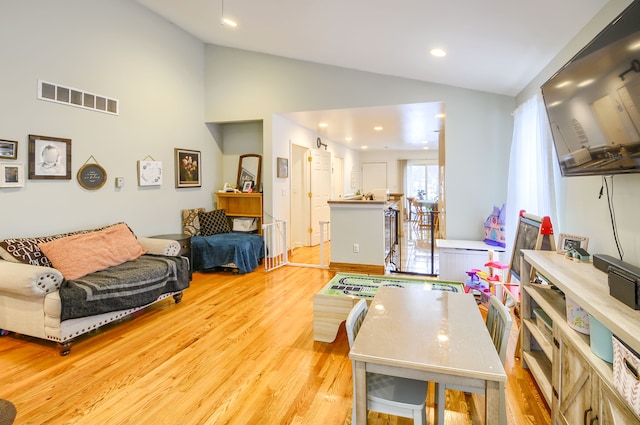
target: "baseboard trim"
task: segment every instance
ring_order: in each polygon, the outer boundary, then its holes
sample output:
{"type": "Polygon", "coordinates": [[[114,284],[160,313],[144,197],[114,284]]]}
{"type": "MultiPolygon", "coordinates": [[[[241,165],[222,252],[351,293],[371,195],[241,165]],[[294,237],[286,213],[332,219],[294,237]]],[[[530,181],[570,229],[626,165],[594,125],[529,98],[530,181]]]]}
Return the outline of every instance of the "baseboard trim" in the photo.
{"type": "Polygon", "coordinates": [[[374,274],[381,275],[385,274],[385,266],[381,265],[380,266],[374,265],[359,264],[347,263],[341,263],[331,262],[328,269],[332,272],[349,272],[367,274],[374,274]]]}

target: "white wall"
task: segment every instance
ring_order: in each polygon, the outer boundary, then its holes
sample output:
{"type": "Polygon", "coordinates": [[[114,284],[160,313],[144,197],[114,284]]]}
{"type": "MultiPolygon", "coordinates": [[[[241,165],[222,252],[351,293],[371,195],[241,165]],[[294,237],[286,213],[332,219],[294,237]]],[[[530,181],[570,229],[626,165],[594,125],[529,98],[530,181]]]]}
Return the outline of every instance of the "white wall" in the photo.
{"type": "MultiPolygon", "coordinates": [[[[482,226],[494,205],[501,205],[506,199],[507,165],[513,122],[511,114],[515,106],[515,98],[447,86],[369,73],[212,45],[206,45],[206,65],[205,118],[207,122],[227,122],[253,120],[263,120],[265,165],[264,170],[265,210],[277,211],[281,200],[274,187],[282,183],[276,181],[273,156],[281,156],[284,151],[281,146],[288,143],[287,138],[272,138],[273,115],[287,112],[376,106],[435,101],[444,102],[447,112],[446,125],[447,237],[455,239],[478,238],[482,236],[482,226]]],[[[345,174],[350,173],[345,163],[345,174]]]]}
{"type": "MultiPolygon", "coordinates": [[[[570,233],[589,237],[589,252],[605,254],[617,257],[618,253],[614,240],[609,211],[605,195],[599,200],[599,194],[602,183],[601,177],[594,176],[562,177],[562,186],[558,190],[559,222],[554,224],[554,234],[570,233]]],[[[631,175],[618,175],[613,180],[613,201],[620,240],[625,253],[624,260],[640,267],[640,226],[638,226],[638,212],[640,208],[640,173],[631,175]]],[[[587,44],[627,6],[632,2],[629,0],[611,0],[594,19],[577,34],[544,69],[516,98],[519,105],[534,95],[539,89],[541,85],[587,44]]]]}
{"type": "MultiPolygon", "coordinates": [[[[404,160],[428,161],[431,163],[438,164],[438,151],[386,151],[363,151],[360,155],[362,163],[371,162],[385,162],[387,165],[387,186],[391,193],[404,193],[402,178],[402,171],[400,167],[399,161],[404,160]]],[[[486,215],[489,215],[489,211],[486,215]]]]}
{"type": "MultiPolygon", "coordinates": [[[[290,190],[290,178],[277,178],[275,171],[277,157],[290,158],[290,144],[294,144],[311,149],[316,149],[316,139],[319,134],[294,123],[280,115],[274,115],[272,119],[273,123],[272,127],[273,139],[280,142],[274,144],[271,159],[273,174],[272,185],[273,201],[270,205],[265,202],[265,222],[271,222],[273,218],[291,222],[291,212],[289,207],[291,203],[290,190]]],[[[324,142],[327,146],[327,150],[332,153],[332,158],[340,157],[344,159],[345,177],[345,193],[351,193],[351,188],[347,185],[350,181],[351,169],[358,166],[359,162],[358,152],[354,151],[339,143],[325,138],[324,142]]],[[[262,181],[266,181],[267,175],[262,181]]]]}
{"type": "Polygon", "coordinates": [[[204,91],[204,44],[134,2],[127,0],[92,1],[68,0],[61,2],[22,0],[3,2],[0,17],[0,36],[2,40],[2,68],[0,82],[2,123],[0,127],[0,138],[19,141],[17,163],[28,164],[28,135],[32,134],[72,139],[72,180],[25,180],[24,188],[0,189],[0,238],[42,235],[125,221],[140,235],[178,232],[180,228],[180,208],[211,207],[211,193],[221,179],[219,168],[221,152],[203,119],[204,91]],[[121,115],[115,116],[37,100],[37,79],[44,80],[119,99],[121,115]],[[174,148],[201,150],[203,188],[176,189],[174,181],[174,148]],[[76,180],[76,172],[92,156],[107,171],[107,183],[101,189],[93,191],[83,189],[76,180]],[[137,161],[149,156],[164,163],[164,179],[162,186],[140,188],[137,184],[137,161]],[[114,182],[115,176],[124,177],[124,187],[116,190],[114,182]]]}
{"type": "MultiPolygon", "coordinates": [[[[237,181],[240,155],[247,154],[254,154],[263,155],[263,137],[262,122],[256,121],[250,122],[220,124],[223,155],[222,156],[222,173],[223,177],[222,184],[216,190],[222,189],[224,183],[235,185],[237,181]]],[[[263,180],[263,174],[261,169],[261,180],[263,180]]]]}

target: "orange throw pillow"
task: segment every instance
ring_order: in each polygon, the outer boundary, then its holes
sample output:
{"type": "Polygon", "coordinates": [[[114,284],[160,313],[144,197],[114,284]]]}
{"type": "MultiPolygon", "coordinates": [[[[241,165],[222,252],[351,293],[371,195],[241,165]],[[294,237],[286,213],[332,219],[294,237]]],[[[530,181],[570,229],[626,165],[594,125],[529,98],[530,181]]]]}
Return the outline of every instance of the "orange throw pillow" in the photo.
{"type": "Polygon", "coordinates": [[[74,280],[91,273],[109,268],[137,258],[147,251],[140,245],[135,236],[125,222],[102,230],[84,234],[79,234],[61,238],[49,242],[37,244],[39,247],[50,260],[54,268],[61,272],[66,280],[74,280]]]}

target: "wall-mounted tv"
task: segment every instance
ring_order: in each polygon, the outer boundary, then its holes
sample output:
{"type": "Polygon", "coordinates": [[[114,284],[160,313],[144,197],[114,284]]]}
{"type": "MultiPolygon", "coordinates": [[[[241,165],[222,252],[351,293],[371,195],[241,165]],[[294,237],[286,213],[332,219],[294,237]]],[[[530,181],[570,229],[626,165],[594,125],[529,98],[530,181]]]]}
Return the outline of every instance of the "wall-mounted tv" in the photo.
{"type": "Polygon", "coordinates": [[[557,154],[563,176],[596,175],[608,175],[640,172],[640,0],[636,0],[561,69],[542,85],[542,92],[557,154]]]}

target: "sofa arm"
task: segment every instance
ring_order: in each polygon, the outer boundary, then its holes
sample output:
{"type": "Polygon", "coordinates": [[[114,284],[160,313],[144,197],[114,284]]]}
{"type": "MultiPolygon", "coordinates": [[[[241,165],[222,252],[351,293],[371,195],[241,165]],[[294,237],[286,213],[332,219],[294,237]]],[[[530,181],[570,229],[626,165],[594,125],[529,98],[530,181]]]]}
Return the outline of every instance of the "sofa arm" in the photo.
{"type": "Polygon", "coordinates": [[[58,290],[64,280],[63,276],[58,270],[54,268],[0,260],[0,291],[9,292],[20,295],[34,297],[43,297],[47,294],[58,290]]]}
{"type": "Polygon", "coordinates": [[[180,254],[181,248],[180,243],[174,240],[151,238],[142,237],[138,237],[138,241],[143,248],[147,249],[148,254],[159,255],[172,256],[176,256],[180,254]]]}

